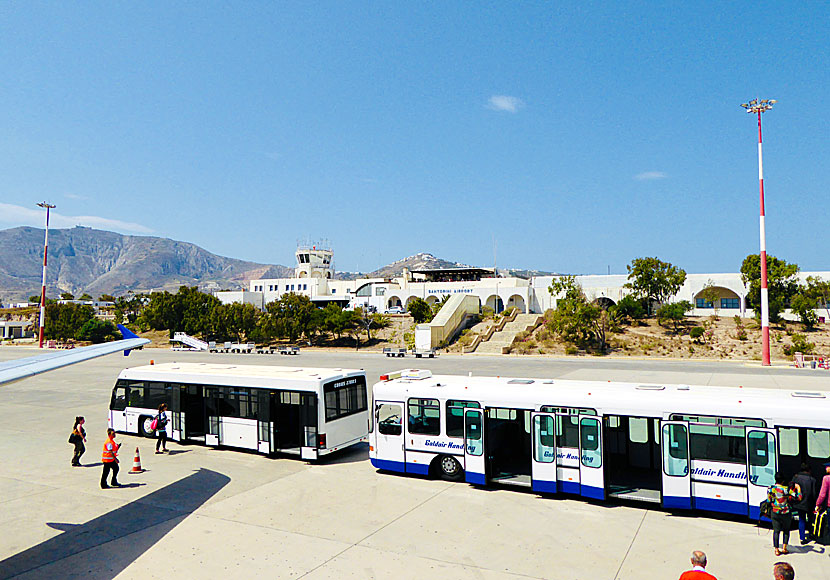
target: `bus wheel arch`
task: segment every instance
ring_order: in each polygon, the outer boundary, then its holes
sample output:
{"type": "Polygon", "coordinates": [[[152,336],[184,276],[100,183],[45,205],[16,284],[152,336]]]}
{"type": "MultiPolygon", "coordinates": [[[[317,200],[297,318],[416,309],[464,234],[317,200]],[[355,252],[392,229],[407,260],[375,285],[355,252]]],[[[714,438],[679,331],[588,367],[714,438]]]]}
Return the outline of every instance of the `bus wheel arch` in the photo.
{"type": "Polygon", "coordinates": [[[435,474],[443,479],[453,481],[459,481],[463,476],[464,472],[462,467],[456,458],[451,455],[442,454],[433,459],[430,468],[430,472],[435,474]]]}
{"type": "Polygon", "coordinates": [[[143,437],[150,438],[154,436],[154,431],[150,427],[154,417],[147,415],[140,415],[138,422],[138,426],[139,434],[143,437]]]}

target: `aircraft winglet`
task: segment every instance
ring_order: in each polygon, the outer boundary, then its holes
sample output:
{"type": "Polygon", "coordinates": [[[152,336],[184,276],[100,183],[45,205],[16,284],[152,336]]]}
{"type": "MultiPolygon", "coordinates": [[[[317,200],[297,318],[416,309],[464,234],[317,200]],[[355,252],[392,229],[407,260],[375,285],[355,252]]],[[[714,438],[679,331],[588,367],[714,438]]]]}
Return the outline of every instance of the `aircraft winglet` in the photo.
{"type": "Polygon", "coordinates": [[[139,338],[138,336],[123,325],[118,323],[117,328],[121,332],[123,339],[139,338]]]}

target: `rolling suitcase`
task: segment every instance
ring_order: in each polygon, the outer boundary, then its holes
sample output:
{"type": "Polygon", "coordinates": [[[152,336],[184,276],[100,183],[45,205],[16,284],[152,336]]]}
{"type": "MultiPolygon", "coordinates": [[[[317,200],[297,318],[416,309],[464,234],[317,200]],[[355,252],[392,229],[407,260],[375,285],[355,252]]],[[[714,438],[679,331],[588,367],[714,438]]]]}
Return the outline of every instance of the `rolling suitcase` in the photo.
{"type": "Polygon", "coordinates": [[[812,533],[815,543],[823,545],[830,545],[830,515],[828,515],[828,511],[826,509],[815,515],[812,533]]]}

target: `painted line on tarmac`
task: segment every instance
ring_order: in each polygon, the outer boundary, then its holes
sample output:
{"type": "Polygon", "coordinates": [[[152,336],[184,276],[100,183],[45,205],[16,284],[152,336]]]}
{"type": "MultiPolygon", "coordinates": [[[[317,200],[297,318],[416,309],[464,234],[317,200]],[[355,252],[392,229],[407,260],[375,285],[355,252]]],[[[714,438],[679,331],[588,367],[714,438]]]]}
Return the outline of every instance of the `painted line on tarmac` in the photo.
{"type": "Polygon", "coordinates": [[[628,557],[633,545],[636,540],[644,522],[646,517],[651,510],[645,510],[640,522],[633,536],[626,552],[621,561],[617,571],[614,577],[614,580],[617,580],[624,564],[628,557]]]}

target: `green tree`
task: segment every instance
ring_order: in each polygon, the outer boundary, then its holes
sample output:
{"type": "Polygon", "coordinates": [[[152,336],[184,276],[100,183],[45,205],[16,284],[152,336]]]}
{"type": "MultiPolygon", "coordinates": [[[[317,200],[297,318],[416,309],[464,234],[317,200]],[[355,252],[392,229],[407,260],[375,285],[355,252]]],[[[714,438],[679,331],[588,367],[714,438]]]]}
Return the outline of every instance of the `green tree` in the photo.
{"type": "Polygon", "coordinates": [[[815,312],[815,308],[817,308],[819,300],[809,295],[801,290],[793,296],[790,301],[790,305],[792,312],[798,316],[800,320],[807,330],[812,330],[818,323],[818,317],[815,312]]]}
{"type": "Polygon", "coordinates": [[[676,294],[685,281],[686,277],[686,272],[670,263],[662,261],[655,257],[648,257],[644,258],[635,258],[627,268],[629,281],[623,286],[629,288],[636,297],[644,299],[648,301],[647,305],[649,314],[651,313],[651,305],[653,301],[662,304],[676,294]]]}
{"type": "Polygon", "coordinates": [[[95,344],[102,343],[108,340],[116,339],[116,327],[110,322],[93,318],[86,321],[76,333],[75,338],[84,341],[89,341],[95,344]]]}
{"type": "Polygon", "coordinates": [[[284,295],[277,301],[269,303],[266,308],[273,318],[273,328],[277,336],[288,338],[289,342],[296,342],[301,335],[311,336],[314,329],[312,325],[315,319],[312,313],[315,307],[307,296],[290,293],[284,295]]]}
{"type": "Polygon", "coordinates": [[[64,292],[60,294],[61,301],[62,300],[74,300],[74,296],[72,293],[68,292],[64,292]]]}
{"type": "Polygon", "coordinates": [[[116,300],[114,296],[107,294],[101,294],[98,299],[98,301],[103,302],[115,302],[116,300]]]}
{"type": "Polygon", "coordinates": [[[207,338],[219,340],[233,339],[238,342],[248,341],[255,337],[261,312],[251,304],[232,303],[230,304],[218,304],[214,306],[209,319],[209,329],[202,329],[207,338]]]}
{"type": "Polygon", "coordinates": [[[666,322],[671,322],[674,330],[675,334],[678,332],[680,323],[684,320],[686,313],[693,309],[693,305],[687,300],[677,302],[664,304],[656,312],[658,323],[662,325],[666,322]]]}
{"type": "Polygon", "coordinates": [[[706,302],[712,303],[715,317],[718,318],[719,302],[719,292],[711,280],[708,280],[706,284],[699,294],[706,302]]]}
{"type": "Polygon", "coordinates": [[[598,305],[588,301],[581,287],[576,281],[574,276],[562,276],[554,279],[548,290],[551,295],[557,298],[556,307],[551,313],[546,322],[548,329],[558,335],[565,341],[581,347],[586,347],[594,344],[602,351],[607,350],[607,334],[612,321],[612,314],[598,305]]]}
{"type": "Polygon", "coordinates": [[[165,291],[151,293],[147,302],[141,312],[139,323],[146,327],[158,330],[168,330],[170,337],[176,332],[184,332],[191,335],[207,335],[213,327],[211,316],[217,305],[221,304],[219,300],[213,296],[199,291],[196,287],[181,286],[176,294],[165,291]]]}
{"type": "Polygon", "coordinates": [[[413,318],[414,322],[417,324],[425,323],[431,321],[434,315],[433,315],[432,310],[427,302],[420,298],[415,298],[410,301],[408,308],[409,313],[413,318]]]}
{"type": "Polygon", "coordinates": [[[91,301],[93,300],[93,297],[87,293],[83,293],[78,300],[91,301]]]}
{"type": "Polygon", "coordinates": [[[327,305],[323,311],[323,326],[326,330],[335,334],[338,339],[342,338],[342,333],[346,333],[355,326],[355,312],[343,309],[337,305],[332,303],[327,305]]]}
{"type": "Polygon", "coordinates": [[[620,319],[627,320],[638,320],[644,318],[646,314],[646,309],[641,299],[637,299],[633,296],[627,295],[618,301],[616,305],[612,307],[613,311],[620,319]]]}
{"type": "Polygon", "coordinates": [[[64,304],[53,303],[46,306],[46,317],[44,327],[44,333],[47,338],[58,340],[67,340],[75,337],[78,332],[84,325],[88,321],[94,318],[94,312],[91,306],[75,304],[74,303],[64,304]]]}
{"type": "MultiPolygon", "coordinates": [[[[797,276],[799,269],[798,264],[790,264],[773,256],[767,255],[767,267],[769,318],[771,322],[779,322],[780,314],[787,306],[798,289],[797,276]]],[[[746,299],[748,304],[755,312],[756,318],[760,318],[761,312],[761,278],[760,257],[756,254],[750,254],[744,260],[740,269],[742,282],[749,287],[746,299]]]]}

